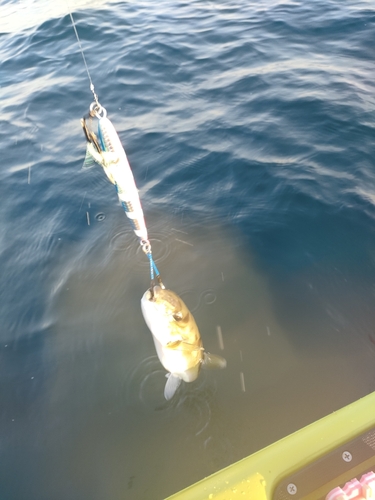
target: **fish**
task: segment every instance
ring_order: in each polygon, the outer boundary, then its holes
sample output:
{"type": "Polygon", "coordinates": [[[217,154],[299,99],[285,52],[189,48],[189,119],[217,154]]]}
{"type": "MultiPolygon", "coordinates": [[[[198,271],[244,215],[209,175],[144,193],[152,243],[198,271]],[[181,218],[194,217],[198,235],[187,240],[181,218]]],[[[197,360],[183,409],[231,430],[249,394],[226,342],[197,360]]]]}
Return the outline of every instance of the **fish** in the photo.
{"type": "Polygon", "coordinates": [[[141,300],[141,307],[144,319],[152,335],[158,357],[161,363],[167,371],[167,380],[164,391],[165,400],[170,400],[174,396],[182,381],[192,382],[198,378],[201,367],[214,368],[226,368],[226,360],[219,356],[211,354],[205,351],[197,324],[192,314],[181,298],[173,291],[158,285],[152,285],[144,294],[141,300]]]}
{"type": "Polygon", "coordinates": [[[148,234],[140,199],[132,171],[127,156],[114,126],[107,116],[105,108],[101,107],[97,110],[92,111],[90,106],[89,123],[87,118],[83,118],[81,122],[87,142],[86,154],[83,167],[88,168],[92,166],[96,163],[100,165],[103,169],[110,182],[115,186],[119,200],[126,214],[137,237],[143,242],[148,242],[148,234]],[[91,130],[92,125],[91,121],[94,116],[98,119],[97,134],[91,130]]]}

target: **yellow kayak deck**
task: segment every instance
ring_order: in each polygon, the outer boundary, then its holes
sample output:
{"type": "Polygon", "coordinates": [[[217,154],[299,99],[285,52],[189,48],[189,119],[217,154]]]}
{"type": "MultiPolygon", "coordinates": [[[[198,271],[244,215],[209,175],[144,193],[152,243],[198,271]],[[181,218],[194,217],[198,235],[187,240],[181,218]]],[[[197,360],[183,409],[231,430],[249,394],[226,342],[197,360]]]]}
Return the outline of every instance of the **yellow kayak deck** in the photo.
{"type": "Polygon", "coordinates": [[[323,499],[333,489],[370,470],[375,471],[375,392],[323,418],[222,470],[171,496],[166,500],[234,500],[238,499],[265,500],[295,500],[299,499],[314,500],[323,499]]]}

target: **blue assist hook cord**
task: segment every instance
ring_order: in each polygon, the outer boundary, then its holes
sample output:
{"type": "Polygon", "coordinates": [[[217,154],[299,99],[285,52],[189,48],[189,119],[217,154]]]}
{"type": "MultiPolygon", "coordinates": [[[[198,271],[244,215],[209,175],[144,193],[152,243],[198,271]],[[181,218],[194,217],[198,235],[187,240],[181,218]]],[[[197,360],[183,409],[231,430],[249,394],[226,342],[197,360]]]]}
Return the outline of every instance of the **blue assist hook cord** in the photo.
{"type": "Polygon", "coordinates": [[[149,259],[150,263],[150,271],[151,281],[153,281],[155,277],[154,274],[155,272],[157,277],[161,276],[156,265],[153,259],[151,252],[147,254],[146,254],[149,259]]]}
{"type": "MultiPolygon", "coordinates": [[[[78,33],[75,23],[68,1],[66,0],[67,5],[71,21],[76,37],[82,57],[87,74],[90,84],[90,91],[92,92],[97,109],[103,109],[99,102],[90,73],[78,33]]],[[[150,272],[151,282],[153,283],[156,278],[161,286],[163,287],[161,280],[159,271],[153,259],[151,249],[151,245],[149,241],[141,241],[142,248],[149,260],[150,264],[150,272]]]]}
{"type": "Polygon", "coordinates": [[[151,245],[149,241],[150,240],[141,240],[141,245],[142,249],[148,258],[149,259],[150,267],[150,272],[151,282],[153,283],[156,276],[156,278],[161,286],[163,287],[159,271],[153,259],[151,249],[151,245]]]}

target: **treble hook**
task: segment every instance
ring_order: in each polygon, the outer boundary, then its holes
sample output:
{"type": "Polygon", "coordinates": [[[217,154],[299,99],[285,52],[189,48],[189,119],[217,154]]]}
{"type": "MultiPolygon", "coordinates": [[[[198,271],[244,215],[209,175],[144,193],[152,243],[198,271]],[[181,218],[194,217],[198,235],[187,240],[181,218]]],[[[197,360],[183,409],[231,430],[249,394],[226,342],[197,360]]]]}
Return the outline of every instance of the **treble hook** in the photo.
{"type": "Polygon", "coordinates": [[[102,151],[97,138],[94,132],[91,132],[88,127],[86,122],[87,118],[91,118],[91,114],[89,114],[81,119],[81,123],[87,142],[88,142],[92,143],[95,147],[98,153],[101,153],[102,151]]]}

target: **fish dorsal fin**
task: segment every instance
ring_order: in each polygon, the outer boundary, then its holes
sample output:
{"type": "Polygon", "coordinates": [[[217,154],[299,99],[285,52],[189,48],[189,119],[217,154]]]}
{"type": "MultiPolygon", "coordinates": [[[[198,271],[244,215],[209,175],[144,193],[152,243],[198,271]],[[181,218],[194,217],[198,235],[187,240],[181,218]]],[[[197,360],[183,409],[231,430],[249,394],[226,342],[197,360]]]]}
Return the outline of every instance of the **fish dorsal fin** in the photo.
{"type": "Polygon", "coordinates": [[[168,378],[165,387],[164,392],[164,396],[166,400],[170,400],[173,397],[181,383],[181,378],[171,373],[167,375],[168,378]]]}
{"type": "Polygon", "coordinates": [[[202,367],[206,369],[222,369],[226,367],[227,363],[226,361],[223,357],[206,352],[204,352],[203,356],[202,367]]]}

